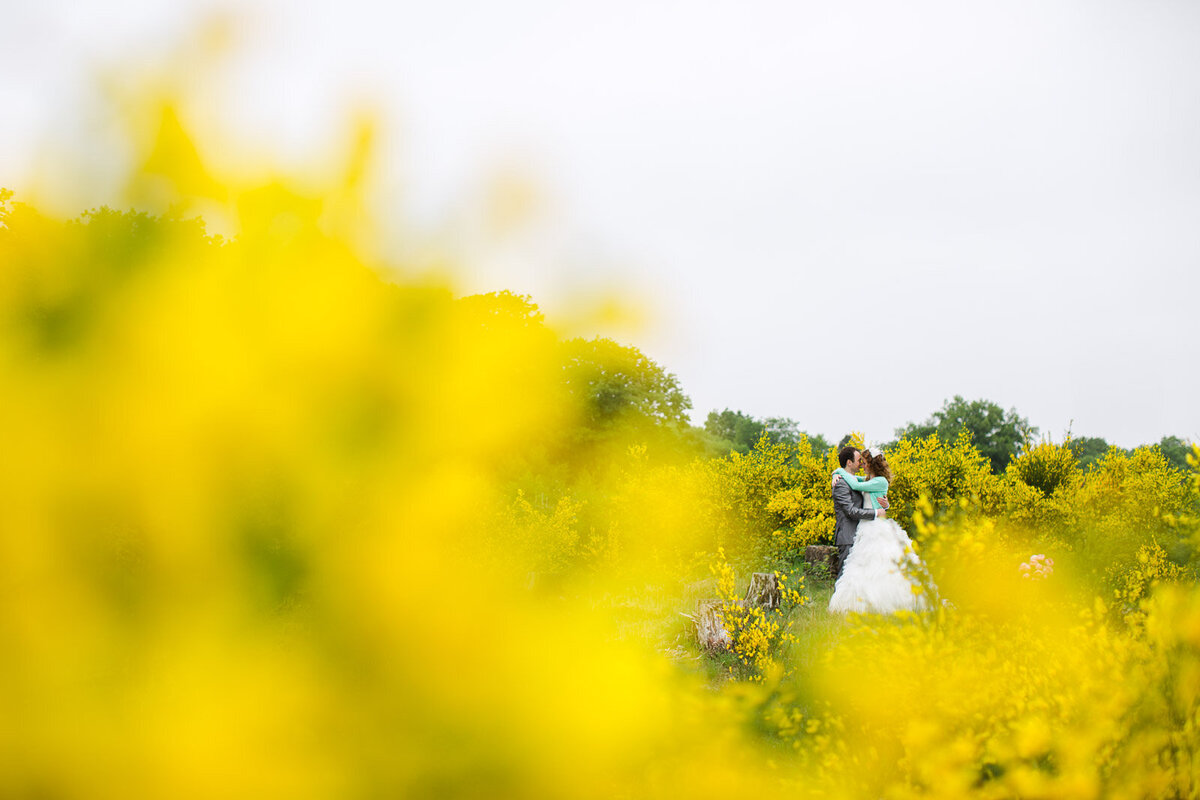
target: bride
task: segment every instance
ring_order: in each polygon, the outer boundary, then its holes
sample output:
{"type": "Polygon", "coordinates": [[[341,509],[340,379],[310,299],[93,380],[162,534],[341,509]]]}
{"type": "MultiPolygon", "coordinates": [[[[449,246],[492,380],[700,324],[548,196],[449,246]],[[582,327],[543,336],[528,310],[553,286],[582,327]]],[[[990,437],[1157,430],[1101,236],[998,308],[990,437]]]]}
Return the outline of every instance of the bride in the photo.
{"type": "MultiPolygon", "coordinates": [[[[885,614],[903,610],[918,611],[926,610],[929,605],[918,575],[925,571],[905,531],[891,518],[859,521],[854,542],[829,603],[830,612],[868,612],[885,614]]],[[[864,480],[840,468],[834,471],[834,479],[844,479],[851,490],[861,492],[871,507],[880,508],[879,497],[886,495],[891,474],[885,456],[862,451],[868,479],[864,480]]]]}

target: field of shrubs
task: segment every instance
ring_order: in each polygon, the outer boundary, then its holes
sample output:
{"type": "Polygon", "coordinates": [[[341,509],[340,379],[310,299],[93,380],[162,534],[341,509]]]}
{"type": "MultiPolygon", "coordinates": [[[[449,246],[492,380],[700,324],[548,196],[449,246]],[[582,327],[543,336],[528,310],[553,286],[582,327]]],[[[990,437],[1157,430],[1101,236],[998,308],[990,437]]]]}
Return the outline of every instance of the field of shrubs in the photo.
{"type": "Polygon", "coordinates": [[[5,193],[0,202],[0,622],[0,795],[18,797],[735,797],[767,792],[809,797],[1183,797],[1200,795],[1200,591],[1196,584],[1200,473],[1174,468],[1155,447],[1112,452],[1083,469],[1066,442],[1032,443],[999,475],[969,439],[903,438],[891,450],[893,514],[915,540],[936,587],[936,611],[918,616],[830,618],[828,575],[802,561],[805,547],[833,540],[829,481],[835,451],[765,439],[747,453],[710,454],[697,445],[676,380],[628,345],[562,338],[530,300],[505,294],[465,298],[424,272],[362,255],[353,174],[315,194],[283,179],[241,180],[204,170],[167,112],[129,186],[151,212],[96,209],[67,221],[5,193]],[[691,622],[699,600],[740,597],[752,572],[778,572],[786,589],[780,610],[729,612],[730,651],[704,652],[691,622]],[[237,235],[212,237],[194,210],[219,208],[237,235]]]}

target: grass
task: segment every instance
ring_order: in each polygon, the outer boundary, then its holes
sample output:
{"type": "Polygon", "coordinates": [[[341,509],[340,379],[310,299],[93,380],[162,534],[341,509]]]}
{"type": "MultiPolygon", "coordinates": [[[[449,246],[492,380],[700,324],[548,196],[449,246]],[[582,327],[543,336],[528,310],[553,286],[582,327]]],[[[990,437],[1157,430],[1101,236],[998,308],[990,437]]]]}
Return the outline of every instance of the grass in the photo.
{"type": "MultiPolygon", "coordinates": [[[[602,613],[613,623],[614,639],[642,641],[666,656],[686,673],[699,675],[714,689],[727,682],[739,668],[737,657],[731,652],[705,652],[698,643],[693,619],[700,601],[718,598],[716,579],[710,577],[692,581],[682,581],[676,586],[648,585],[626,588],[619,592],[605,592],[590,596],[590,608],[602,613]]],[[[805,604],[792,608],[784,621],[792,623],[791,631],[797,641],[780,651],[777,657],[783,659],[806,659],[824,650],[840,629],[843,620],[827,611],[834,582],[824,568],[801,563],[776,567],[789,575],[788,585],[793,585],[802,575],[804,580],[803,594],[809,598],[805,604]]],[[[739,589],[745,589],[751,571],[766,571],[772,567],[760,566],[739,568],[739,589]]]]}

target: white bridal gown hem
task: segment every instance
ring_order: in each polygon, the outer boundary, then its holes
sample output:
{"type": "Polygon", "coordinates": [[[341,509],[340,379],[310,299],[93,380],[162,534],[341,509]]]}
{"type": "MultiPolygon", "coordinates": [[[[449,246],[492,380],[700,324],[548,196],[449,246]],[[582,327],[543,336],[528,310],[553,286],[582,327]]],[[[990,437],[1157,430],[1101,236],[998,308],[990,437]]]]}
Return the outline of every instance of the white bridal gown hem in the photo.
{"type": "Polygon", "coordinates": [[[895,521],[886,518],[860,522],[857,529],[855,543],[846,561],[829,603],[829,611],[837,613],[871,613],[886,614],[901,611],[923,611],[929,607],[923,591],[914,592],[917,580],[908,576],[920,562],[913,550],[908,536],[895,521]]]}

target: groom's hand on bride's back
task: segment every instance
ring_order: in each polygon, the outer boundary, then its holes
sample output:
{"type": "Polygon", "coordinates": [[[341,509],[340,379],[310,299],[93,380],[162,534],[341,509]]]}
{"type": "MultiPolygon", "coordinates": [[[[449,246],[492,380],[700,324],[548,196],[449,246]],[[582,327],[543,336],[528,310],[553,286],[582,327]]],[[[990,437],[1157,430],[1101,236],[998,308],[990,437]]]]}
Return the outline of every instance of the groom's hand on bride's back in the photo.
{"type": "Polygon", "coordinates": [[[876,509],[876,519],[883,519],[887,517],[886,509],[882,508],[878,508],[880,509],[876,509]]]}

